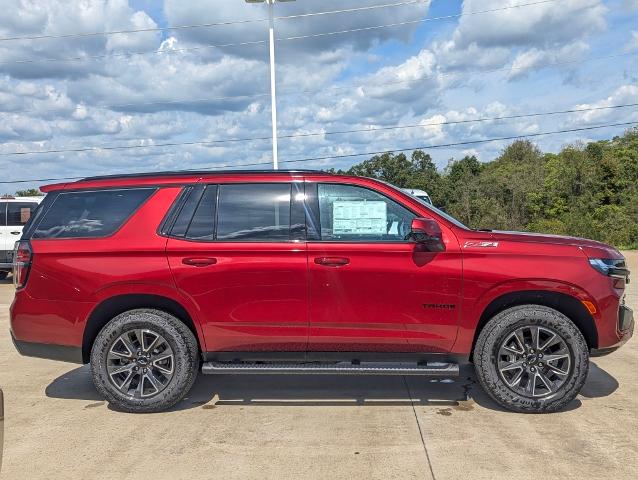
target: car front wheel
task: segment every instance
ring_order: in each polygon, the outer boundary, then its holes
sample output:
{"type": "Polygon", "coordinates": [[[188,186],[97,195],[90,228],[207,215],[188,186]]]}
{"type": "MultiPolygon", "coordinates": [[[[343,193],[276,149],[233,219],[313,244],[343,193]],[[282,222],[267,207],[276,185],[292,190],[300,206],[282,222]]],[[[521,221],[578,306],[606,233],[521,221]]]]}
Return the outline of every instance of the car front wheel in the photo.
{"type": "Polygon", "coordinates": [[[519,412],[554,412],[562,409],[574,399],[586,381],[589,365],[589,357],[587,344],[581,332],[571,320],[561,313],[548,307],[536,305],[524,305],[508,309],[496,315],[485,325],[476,342],[474,353],[474,362],[478,378],[482,386],[495,401],[507,409],[519,412]]]}
{"type": "Polygon", "coordinates": [[[155,412],[164,410],[173,406],[187,394],[196,379],[199,365],[197,341],[189,328],[176,318],[164,312],[151,309],[137,309],[122,313],[110,321],[99,333],[94,343],[91,353],[91,373],[97,390],[117,409],[129,412],[155,412]]]}

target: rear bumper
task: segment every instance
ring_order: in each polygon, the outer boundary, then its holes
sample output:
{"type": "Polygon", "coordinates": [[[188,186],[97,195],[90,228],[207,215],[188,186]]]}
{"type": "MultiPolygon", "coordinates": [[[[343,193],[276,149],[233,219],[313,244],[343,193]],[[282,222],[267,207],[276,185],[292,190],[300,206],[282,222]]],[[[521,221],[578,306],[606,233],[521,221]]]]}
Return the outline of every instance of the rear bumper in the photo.
{"type": "Polygon", "coordinates": [[[590,353],[590,357],[600,357],[614,352],[626,343],[633,335],[635,323],[632,309],[625,306],[621,305],[619,309],[618,322],[619,335],[620,339],[616,344],[607,347],[596,349],[592,349],[590,353]]]}
{"type": "Polygon", "coordinates": [[[11,334],[12,340],[17,350],[21,355],[26,356],[62,361],[72,363],[83,364],[82,348],[78,347],[27,342],[16,340],[12,332],[11,334]]]}
{"type": "MultiPolygon", "coordinates": [[[[85,323],[94,304],[72,301],[63,301],[36,299],[29,295],[28,287],[24,289],[17,290],[10,308],[10,328],[16,347],[23,355],[62,360],[67,361],[75,355],[66,353],[70,349],[81,350],[82,346],[85,323]]],[[[56,288],[53,283],[51,289],[56,288]]]]}

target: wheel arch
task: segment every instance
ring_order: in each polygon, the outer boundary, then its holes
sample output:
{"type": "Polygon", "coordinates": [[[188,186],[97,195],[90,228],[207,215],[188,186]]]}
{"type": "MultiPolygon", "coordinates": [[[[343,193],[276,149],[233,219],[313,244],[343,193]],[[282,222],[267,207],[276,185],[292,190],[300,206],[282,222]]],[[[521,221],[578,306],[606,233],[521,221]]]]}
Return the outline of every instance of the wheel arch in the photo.
{"type": "Polygon", "coordinates": [[[470,358],[472,358],[477,339],[487,322],[497,314],[509,308],[527,304],[540,305],[555,309],[573,321],[583,335],[589,349],[598,348],[598,335],[595,320],[580,300],[568,294],[553,291],[539,290],[525,290],[506,293],[493,299],[482,312],[474,334],[470,358]]]}
{"type": "Polygon", "coordinates": [[[82,346],[82,357],[85,364],[89,362],[92,346],[101,329],[114,317],[129,310],[141,308],[150,308],[163,311],[172,315],[185,324],[193,333],[198,343],[198,349],[202,351],[199,333],[191,316],[181,304],[170,298],[159,295],[147,294],[121,294],[104,300],[94,308],[87,320],[84,331],[82,346]]]}

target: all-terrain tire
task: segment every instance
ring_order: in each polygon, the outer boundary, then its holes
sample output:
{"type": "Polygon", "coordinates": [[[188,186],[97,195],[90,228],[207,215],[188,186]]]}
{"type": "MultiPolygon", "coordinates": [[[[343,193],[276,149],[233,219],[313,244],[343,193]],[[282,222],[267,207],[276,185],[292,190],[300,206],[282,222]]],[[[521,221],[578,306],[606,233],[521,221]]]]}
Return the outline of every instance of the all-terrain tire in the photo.
{"type": "Polygon", "coordinates": [[[577,395],[585,382],[589,367],[589,348],[580,330],[568,317],[551,308],[538,305],[521,305],[502,311],[489,320],[481,332],[476,342],[473,358],[479,382],[486,392],[500,405],[509,410],[525,413],[547,413],[559,411],[567,406],[577,395]],[[539,327],[560,335],[571,357],[570,361],[569,372],[561,381],[565,381],[555,392],[539,398],[521,394],[508,386],[498,368],[499,351],[506,339],[519,329],[528,327],[539,327]]]}
{"type": "Polygon", "coordinates": [[[191,330],[180,320],[165,312],[152,309],[135,309],[120,314],[107,323],[99,333],[92,347],[90,361],[91,372],[96,389],[110,404],[118,410],[135,413],[148,413],[166,410],[178,403],[189,391],[193,385],[197,376],[199,367],[199,350],[197,341],[191,330]],[[146,329],[155,332],[164,338],[172,350],[174,357],[172,365],[172,376],[164,388],[155,395],[144,398],[136,398],[119,390],[109,375],[107,367],[109,352],[120,336],[136,329],[146,329]]]}

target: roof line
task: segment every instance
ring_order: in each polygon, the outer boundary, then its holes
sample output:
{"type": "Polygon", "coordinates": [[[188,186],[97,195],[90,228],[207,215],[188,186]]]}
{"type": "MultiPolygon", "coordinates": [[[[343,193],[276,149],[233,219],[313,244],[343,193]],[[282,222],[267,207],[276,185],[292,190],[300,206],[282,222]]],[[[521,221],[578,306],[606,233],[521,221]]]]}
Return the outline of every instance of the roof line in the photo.
{"type": "Polygon", "coordinates": [[[273,175],[280,174],[308,173],[317,174],[330,174],[324,171],[309,169],[294,169],[272,170],[265,170],[219,170],[215,171],[207,170],[181,170],[157,172],[145,172],[125,174],[120,174],[106,175],[86,177],[79,180],[78,182],[113,179],[136,178],[156,177],[187,176],[195,176],[199,175],[206,176],[214,176],[226,174],[269,174],[273,175]]]}

